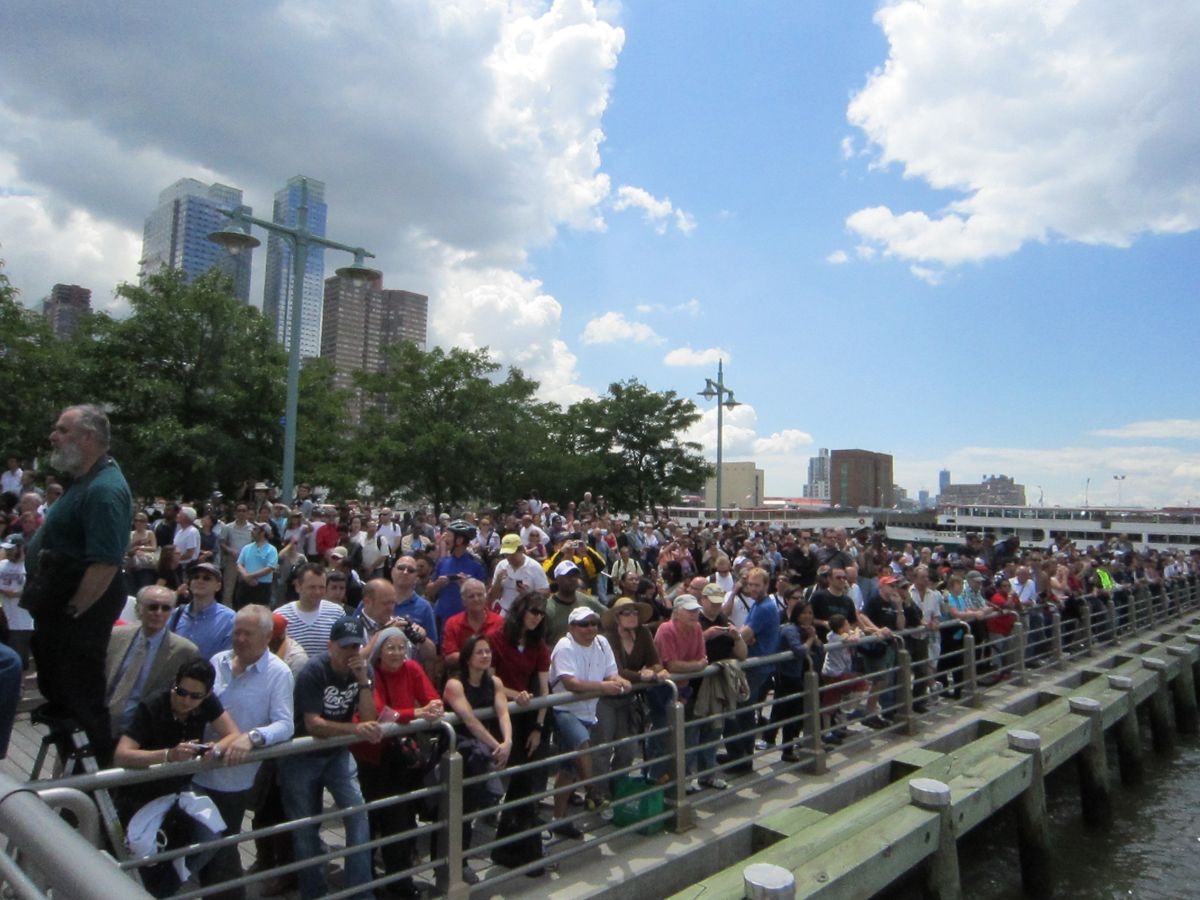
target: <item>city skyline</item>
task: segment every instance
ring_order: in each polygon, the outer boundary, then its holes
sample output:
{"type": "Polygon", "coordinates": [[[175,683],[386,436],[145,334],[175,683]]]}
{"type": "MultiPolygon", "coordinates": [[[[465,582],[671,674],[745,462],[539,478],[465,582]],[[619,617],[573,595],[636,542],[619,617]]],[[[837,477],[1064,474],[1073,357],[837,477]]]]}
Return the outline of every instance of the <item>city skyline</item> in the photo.
{"type": "MultiPolygon", "coordinates": [[[[541,382],[544,396],[567,404],[628,376],[694,398],[720,360],[740,404],[724,417],[725,460],[755,460],[772,495],[800,496],[817,447],[874,447],[895,457],[895,480],[913,496],[938,489],[938,471],[1007,474],[1049,504],[1179,504],[1200,502],[1200,406],[1187,389],[1200,370],[1192,345],[1200,320],[1200,125],[1193,115],[1200,76],[1200,7],[1180,0],[1155,4],[918,0],[852,4],[447,0],[345,9],[330,3],[232,5],[169,11],[150,4],[118,23],[97,8],[17,0],[5,12],[24,38],[0,59],[0,256],[28,304],[59,282],[91,286],[96,308],[113,308],[112,286],[136,278],[141,226],[155,189],[182,176],[238,186],[258,209],[297,171],[327,183],[330,234],[371,249],[387,281],[428,295],[430,345],[482,347],[541,382]]],[[[714,458],[713,404],[697,400],[705,414],[693,435],[714,458]]]]}

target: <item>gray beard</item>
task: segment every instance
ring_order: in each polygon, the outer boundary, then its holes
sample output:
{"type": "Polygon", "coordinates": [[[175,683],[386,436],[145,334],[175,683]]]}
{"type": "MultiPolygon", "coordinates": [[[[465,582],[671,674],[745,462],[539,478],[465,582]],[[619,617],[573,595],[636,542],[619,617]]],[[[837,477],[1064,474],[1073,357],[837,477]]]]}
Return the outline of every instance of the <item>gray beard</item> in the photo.
{"type": "Polygon", "coordinates": [[[51,451],[50,458],[50,463],[52,467],[60,471],[78,475],[78,471],[83,461],[83,454],[80,448],[74,444],[67,444],[51,451]]]}

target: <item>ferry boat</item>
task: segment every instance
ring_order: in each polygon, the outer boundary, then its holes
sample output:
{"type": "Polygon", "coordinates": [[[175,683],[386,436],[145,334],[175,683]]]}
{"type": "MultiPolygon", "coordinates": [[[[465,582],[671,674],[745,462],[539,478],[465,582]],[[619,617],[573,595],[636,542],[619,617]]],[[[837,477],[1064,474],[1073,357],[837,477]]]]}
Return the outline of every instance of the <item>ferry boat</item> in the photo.
{"type": "MultiPolygon", "coordinates": [[[[1015,534],[1024,546],[1050,547],[1066,538],[1082,549],[1107,543],[1112,537],[1125,540],[1136,549],[1155,549],[1174,552],[1200,549],[1200,510],[1191,508],[1140,509],[1132,508],[949,505],[925,511],[819,509],[772,506],[722,511],[725,517],[767,523],[770,527],[819,529],[838,526],[851,532],[864,527],[883,530],[890,544],[946,545],[950,549],[965,544],[966,534],[993,535],[997,540],[1015,534]]],[[[672,519],[691,526],[713,521],[716,512],[712,508],[672,507],[666,511],[672,519]]]]}

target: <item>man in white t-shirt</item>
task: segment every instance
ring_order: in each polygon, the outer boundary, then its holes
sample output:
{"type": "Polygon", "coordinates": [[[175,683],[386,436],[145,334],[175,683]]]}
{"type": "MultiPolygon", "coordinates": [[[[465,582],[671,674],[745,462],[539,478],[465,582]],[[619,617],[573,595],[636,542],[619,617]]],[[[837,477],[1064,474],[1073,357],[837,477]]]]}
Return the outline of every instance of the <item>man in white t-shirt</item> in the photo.
{"type": "Polygon", "coordinates": [[[181,506],[178,511],[176,517],[176,530],[172,542],[176,548],[178,564],[182,568],[186,570],[190,565],[198,561],[200,549],[200,534],[194,523],[197,516],[195,508],[187,506],[181,506]]]}
{"type": "Polygon", "coordinates": [[[0,473],[0,493],[10,493],[19,498],[22,493],[22,479],[23,473],[17,457],[8,457],[5,472],[0,473]]]}
{"type": "Polygon", "coordinates": [[[9,535],[0,545],[5,557],[0,562],[0,598],[10,631],[9,645],[20,655],[23,668],[28,666],[31,639],[34,626],[32,616],[18,605],[26,580],[24,557],[24,538],[19,535],[9,535]]]}
{"type": "Polygon", "coordinates": [[[305,563],[298,571],[295,581],[298,599],[279,607],[276,612],[287,620],[287,634],[304,648],[310,659],[315,659],[327,650],[333,624],[345,615],[345,610],[339,605],[324,599],[327,586],[327,575],[324,566],[319,563],[305,563]]]}
{"type": "Polygon", "coordinates": [[[504,536],[500,545],[501,561],[496,565],[488,595],[488,600],[493,609],[506,616],[519,595],[528,590],[549,591],[549,583],[545,572],[537,562],[526,556],[519,534],[512,533],[504,536]]]}
{"type": "Polygon", "coordinates": [[[380,509],[377,533],[383,536],[389,543],[391,553],[395,553],[400,544],[403,534],[401,527],[394,520],[393,511],[387,507],[380,509]]]}
{"type": "MultiPolygon", "coordinates": [[[[549,679],[552,692],[564,690],[579,693],[599,692],[607,696],[623,696],[631,690],[631,683],[619,675],[614,654],[606,638],[599,634],[600,616],[593,608],[581,606],[572,610],[568,618],[568,633],[558,641],[552,652],[549,679]]],[[[597,723],[597,699],[593,698],[562,704],[552,708],[562,751],[581,750],[589,745],[591,728],[597,723]]],[[[557,775],[553,817],[559,824],[551,824],[551,830],[566,837],[583,838],[583,832],[572,822],[560,822],[566,816],[570,793],[566,787],[576,781],[590,779],[592,770],[590,754],[582,753],[569,762],[563,763],[557,775]]]]}

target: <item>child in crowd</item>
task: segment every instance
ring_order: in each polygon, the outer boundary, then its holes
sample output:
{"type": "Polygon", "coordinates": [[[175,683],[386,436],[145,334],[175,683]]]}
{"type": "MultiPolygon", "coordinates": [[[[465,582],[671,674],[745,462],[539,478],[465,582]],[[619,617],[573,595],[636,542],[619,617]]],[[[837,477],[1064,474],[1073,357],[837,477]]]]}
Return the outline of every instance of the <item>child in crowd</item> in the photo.
{"type": "Polygon", "coordinates": [[[821,691],[822,725],[826,730],[823,737],[826,743],[839,744],[845,739],[847,732],[840,715],[842,702],[849,695],[869,691],[869,683],[858,676],[854,671],[853,646],[864,634],[851,625],[843,614],[832,614],[828,620],[829,631],[821,674],[821,681],[824,686],[821,691]]]}

